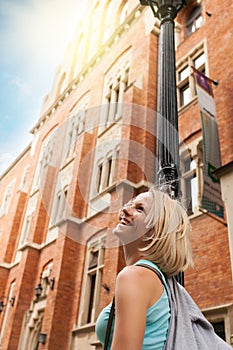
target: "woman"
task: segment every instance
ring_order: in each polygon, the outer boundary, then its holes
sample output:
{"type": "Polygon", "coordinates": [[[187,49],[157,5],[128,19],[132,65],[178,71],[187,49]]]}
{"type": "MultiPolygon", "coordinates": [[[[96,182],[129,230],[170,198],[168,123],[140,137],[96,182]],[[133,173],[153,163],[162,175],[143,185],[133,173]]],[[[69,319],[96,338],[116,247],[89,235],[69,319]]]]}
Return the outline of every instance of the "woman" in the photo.
{"type": "MultiPolygon", "coordinates": [[[[144,263],[153,267],[160,271],[165,282],[165,278],[175,275],[192,265],[192,259],[189,238],[190,226],[188,217],[185,211],[178,201],[172,199],[165,193],[152,189],[150,191],[140,194],[126,205],[123,208],[120,214],[120,222],[113,231],[123,245],[126,266],[117,276],[115,292],[115,313],[114,326],[111,333],[108,349],[115,350],[162,350],[165,344],[169,326],[170,310],[168,295],[159,278],[154,272],[146,268],[142,268],[139,264],[144,263]]],[[[96,325],[97,336],[103,344],[104,342],[111,304],[103,310],[98,319],[96,325]]]]}

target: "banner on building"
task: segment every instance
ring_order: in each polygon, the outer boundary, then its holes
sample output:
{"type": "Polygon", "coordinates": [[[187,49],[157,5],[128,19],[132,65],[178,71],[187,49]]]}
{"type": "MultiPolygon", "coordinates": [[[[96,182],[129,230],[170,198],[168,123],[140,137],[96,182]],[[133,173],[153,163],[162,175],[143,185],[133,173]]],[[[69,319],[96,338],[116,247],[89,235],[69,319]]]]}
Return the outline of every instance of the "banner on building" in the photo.
{"type": "Polygon", "coordinates": [[[203,188],[201,206],[204,209],[220,217],[224,215],[223,203],[221,194],[220,180],[214,176],[213,171],[221,166],[221,159],[218,128],[216,109],[212,86],[213,81],[197,70],[193,67],[196,84],[196,88],[200,111],[202,124],[203,142],[203,188]]]}

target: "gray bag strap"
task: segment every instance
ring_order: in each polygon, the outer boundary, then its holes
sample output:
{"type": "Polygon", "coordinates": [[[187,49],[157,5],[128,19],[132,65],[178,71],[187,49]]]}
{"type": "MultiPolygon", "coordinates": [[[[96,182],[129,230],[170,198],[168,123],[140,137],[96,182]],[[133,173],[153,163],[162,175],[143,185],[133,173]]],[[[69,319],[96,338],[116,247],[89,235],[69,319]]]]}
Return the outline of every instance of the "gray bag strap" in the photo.
{"type": "Polygon", "coordinates": [[[165,288],[168,295],[169,296],[170,294],[168,288],[168,287],[164,281],[164,280],[161,273],[155,268],[150,265],[148,265],[144,263],[140,263],[136,264],[136,266],[140,266],[151,270],[157,275],[164,287],[165,288]]]}

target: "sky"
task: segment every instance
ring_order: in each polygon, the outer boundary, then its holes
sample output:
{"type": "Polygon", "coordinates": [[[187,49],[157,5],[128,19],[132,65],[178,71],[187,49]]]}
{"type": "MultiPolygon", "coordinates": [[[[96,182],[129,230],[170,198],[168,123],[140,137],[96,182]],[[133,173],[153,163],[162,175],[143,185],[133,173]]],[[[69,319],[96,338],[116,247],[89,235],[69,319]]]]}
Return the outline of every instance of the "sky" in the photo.
{"type": "Polygon", "coordinates": [[[62,62],[66,47],[73,37],[78,19],[81,15],[82,11],[81,0],[0,0],[0,173],[1,175],[14,160],[26,147],[32,139],[30,131],[39,118],[43,99],[46,94],[50,91],[55,71],[58,65],[62,62]]]}

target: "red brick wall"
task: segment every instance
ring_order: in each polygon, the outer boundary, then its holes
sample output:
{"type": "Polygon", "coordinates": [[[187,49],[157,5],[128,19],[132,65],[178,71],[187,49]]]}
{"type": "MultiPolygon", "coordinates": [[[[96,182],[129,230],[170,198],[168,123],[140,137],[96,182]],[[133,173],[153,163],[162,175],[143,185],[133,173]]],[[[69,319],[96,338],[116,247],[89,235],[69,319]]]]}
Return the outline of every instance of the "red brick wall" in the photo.
{"type": "MultiPolygon", "coordinates": [[[[179,60],[186,54],[196,45],[204,39],[207,46],[207,72],[210,78],[219,81],[218,87],[214,87],[214,92],[216,104],[218,122],[220,139],[220,143],[222,159],[222,164],[225,164],[232,160],[233,152],[233,121],[232,117],[233,111],[233,106],[232,101],[233,93],[231,87],[233,79],[233,75],[232,56],[233,52],[231,44],[232,36],[233,5],[231,0],[224,1],[224,5],[221,0],[210,1],[210,0],[201,2],[202,13],[204,20],[203,26],[181,43],[178,48],[177,53],[177,60],[179,60]],[[206,12],[210,13],[211,17],[207,16],[206,12]]],[[[190,10],[192,6],[196,1],[192,1],[182,12],[180,12],[177,19],[180,24],[184,25],[186,15],[190,10]]],[[[187,112],[189,115],[189,107],[187,112]]]]}
{"type": "MultiPolygon", "coordinates": [[[[233,17],[232,1],[223,2],[218,0],[214,1],[208,1],[201,2],[202,14],[204,18],[204,22],[201,28],[180,43],[177,52],[177,60],[179,60],[187,54],[196,45],[204,39],[207,46],[207,74],[210,78],[219,80],[219,86],[214,88],[220,139],[222,162],[224,164],[232,160],[233,150],[232,118],[232,104],[230,100],[229,82],[233,80],[233,71],[231,61],[232,49],[228,42],[232,36],[231,24],[233,17]],[[206,11],[210,12],[212,17],[207,16],[206,11]]],[[[194,254],[194,258],[196,269],[190,271],[185,274],[186,286],[201,308],[213,307],[218,305],[232,302],[233,297],[231,264],[229,251],[227,227],[216,220],[206,215],[202,215],[192,220],[193,231],[192,232],[192,243],[194,254]]],[[[201,134],[201,124],[199,111],[197,101],[194,101],[182,110],[179,116],[179,127],[181,139],[188,142],[201,134]]],[[[196,1],[191,1],[188,6],[184,10],[180,12],[177,19],[179,23],[184,25],[185,21],[185,17],[196,1]]],[[[184,33],[182,35],[184,39],[184,33]]]]}
{"type": "Polygon", "coordinates": [[[13,281],[16,281],[16,285],[14,290],[14,294],[16,298],[14,307],[11,307],[7,322],[7,325],[2,342],[2,348],[4,349],[13,350],[17,348],[19,340],[23,319],[25,311],[28,310],[31,302],[34,297],[34,280],[37,271],[39,254],[37,250],[29,248],[23,252],[23,254],[20,265],[10,270],[6,291],[9,291],[10,286],[13,281]]]}
{"type": "Polygon", "coordinates": [[[204,214],[192,221],[192,230],[191,239],[193,251],[195,267],[193,270],[189,270],[185,275],[186,285],[191,294],[201,308],[208,308],[231,303],[233,299],[232,276],[228,243],[228,238],[227,227],[221,223],[204,214]]]}

